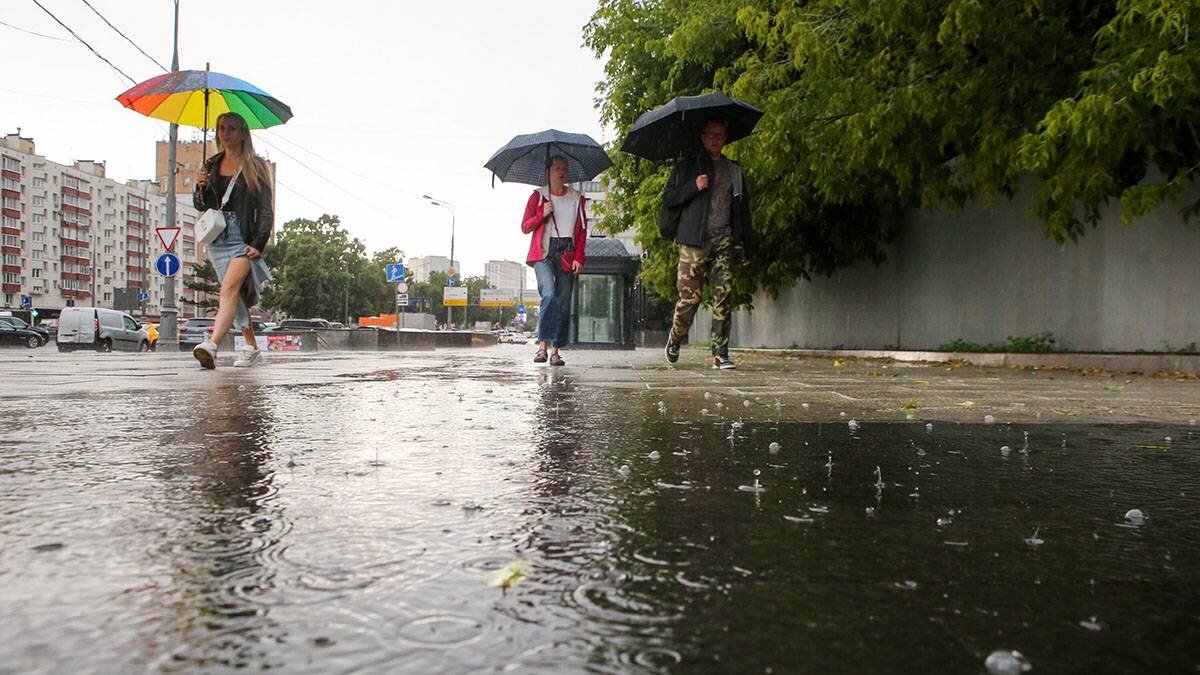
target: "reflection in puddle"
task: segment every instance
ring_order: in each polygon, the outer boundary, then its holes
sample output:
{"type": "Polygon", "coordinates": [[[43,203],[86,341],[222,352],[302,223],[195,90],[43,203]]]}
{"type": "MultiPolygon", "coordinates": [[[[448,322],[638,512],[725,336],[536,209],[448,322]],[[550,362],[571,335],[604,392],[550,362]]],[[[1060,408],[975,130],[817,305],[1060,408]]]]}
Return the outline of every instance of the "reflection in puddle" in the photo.
{"type": "Polygon", "coordinates": [[[1018,672],[1031,661],[1043,670],[1189,670],[1200,658],[1196,639],[1181,639],[1165,649],[1139,635],[1195,635],[1192,606],[1200,560],[1197,440],[1191,428],[983,424],[880,423],[861,413],[826,424],[802,421],[809,408],[764,396],[586,387],[559,373],[520,374],[481,367],[467,373],[396,368],[324,386],[238,386],[83,401],[50,408],[14,405],[9,424],[56,430],[30,439],[23,430],[0,438],[0,569],[9,619],[0,624],[0,660],[15,670],[231,669],[468,671],[506,668],[563,671],[678,670],[924,672],[1018,672]],[[84,441],[96,426],[104,442],[84,441]]]}

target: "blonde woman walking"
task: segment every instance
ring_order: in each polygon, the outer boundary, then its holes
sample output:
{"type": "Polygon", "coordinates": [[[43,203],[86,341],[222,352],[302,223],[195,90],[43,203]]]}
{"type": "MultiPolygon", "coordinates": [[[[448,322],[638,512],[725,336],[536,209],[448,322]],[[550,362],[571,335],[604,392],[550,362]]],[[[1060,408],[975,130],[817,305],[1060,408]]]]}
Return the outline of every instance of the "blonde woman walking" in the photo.
{"type": "Polygon", "coordinates": [[[201,211],[214,208],[222,209],[226,224],[224,231],[206,248],[220,282],[219,306],[211,336],[195,347],[192,353],[204,369],[215,369],[218,345],[233,326],[239,328],[246,340],[246,348],[234,363],[234,367],[250,367],[262,362],[248,309],[257,304],[263,286],[273,278],[261,257],[273,230],[273,210],[269,171],[264,161],[255,154],[247,123],[238,113],[228,112],[217,118],[216,136],[219,152],[206,161],[204,171],[194,190],[193,199],[195,207],[201,211]],[[226,201],[222,201],[232,181],[233,186],[226,201]]]}

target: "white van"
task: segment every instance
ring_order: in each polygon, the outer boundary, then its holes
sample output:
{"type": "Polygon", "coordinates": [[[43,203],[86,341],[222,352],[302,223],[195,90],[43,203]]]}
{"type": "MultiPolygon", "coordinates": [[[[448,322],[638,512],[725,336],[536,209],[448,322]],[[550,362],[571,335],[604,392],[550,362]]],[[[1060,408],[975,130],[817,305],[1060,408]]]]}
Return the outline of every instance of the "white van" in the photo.
{"type": "Polygon", "coordinates": [[[63,309],[60,315],[57,339],[57,345],[60,352],[64,352],[82,348],[105,352],[116,350],[135,351],[148,351],[150,347],[149,335],[134,318],[125,313],[110,309],[86,307],[69,307],[63,309]]]}

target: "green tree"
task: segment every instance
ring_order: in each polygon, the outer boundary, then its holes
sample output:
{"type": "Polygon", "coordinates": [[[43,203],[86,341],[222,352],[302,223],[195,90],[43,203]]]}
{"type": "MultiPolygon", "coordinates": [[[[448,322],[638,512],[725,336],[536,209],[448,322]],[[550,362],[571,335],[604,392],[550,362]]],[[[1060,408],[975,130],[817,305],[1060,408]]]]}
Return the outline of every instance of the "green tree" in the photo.
{"type": "Polygon", "coordinates": [[[192,298],[185,296],[180,298],[181,307],[193,306],[196,315],[203,315],[207,309],[216,308],[219,303],[218,298],[220,287],[216,272],[209,260],[205,259],[193,265],[192,270],[193,280],[183,282],[184,289],[196,292],[200,294],[194,302],[192,298]]]}
{"type": "MultiPolygon", "coordinates": [[[[1071,0],[811,0],[601,0],[584,34],[587,45],[607,58],[599,102],[603,120],[623,132],[642,112],[676,97],[718,88],[767,112],[753,135],[731,146],[728,152],[748,167],[759,248],[750,266],[735,274],[735,300],[744,303],[757,285],[772,291],[796,279],[826,273],[862,260],[882,261],[882,243],[895,233],[904,213],[913,208],[958,207],[972,200],[1011,196],[1030,172],[1041,179],[1035,211],[1053,239],[1073,238],[1098,221],[1102,204],[1120,198],[1129,219],[1178,196],[1200,166],[1200,144],[1190,122],[1200,91],[1200,50],[1188,38],[1200,4],[1170,0],[1126,0],[1084,3],[1071,0]]],[[[661,296],[674,298],[674,251],[656,234],[655,217],[668,168],[615,152],[605,219],[609,230],[637,227],[637,239],[648,251],[643,277],[661,296]]]]}
{"type": "Polygon", "coordinates": [[[348,313],[350,318],[377,314],[394,306],[394,297],[386,280],[381,255],[386,255],[386,262],[393,262],[400,252],[390,249],[369,259],[361,241],[348,235],[337,216],[325,214],[316,220],[296,219],[285,223],[278,236],[276,245],[268,250],[264,256],[276,279],[263,296],[263,307],[277,309],[292,317],[306,318],[315,317],[344,321],[348,313]]]}

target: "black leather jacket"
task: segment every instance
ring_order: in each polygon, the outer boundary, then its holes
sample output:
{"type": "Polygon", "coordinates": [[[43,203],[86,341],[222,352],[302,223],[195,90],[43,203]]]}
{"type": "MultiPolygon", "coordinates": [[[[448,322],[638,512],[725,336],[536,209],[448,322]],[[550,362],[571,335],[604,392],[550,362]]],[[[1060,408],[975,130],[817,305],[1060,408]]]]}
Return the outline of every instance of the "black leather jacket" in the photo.
{"type": "MultiPolygon", "coordinates": [[[[694,181],[700,174],[708,174],[711,182],[713,175],[713,161],[705,152],[680,160],[673,169],[664,189],[664,204],[669,207],[682,208],[678,226],[674,239],[677,243],[693,246],[703,246],[712,189],[698,190],[694,181]]],[[[733,200],[731,204],[730,225],[734,245],[748,252],[752,250],[753,238],[749,199],[744,170],[737,162],[730,160],[733,185],[733,200]]]]}
{"type": "MultiPolygon", "coordinates": [[[[268,180],[261,191],[254,196],[249,192],[245,175],[239,176],[229,200],[226,204],[224,210],[237,212],[243,240],[260,252],[264,251],[272,233],[274,219],[271,188],[268,180]]],[[[204,191],[199,191],[199,183],[193,193],[193,202],[196,209],[201,210],[219,208],[223,194],[217,191],[217,181],[220,163],[224,156],[224,152],[219,152],[208,159],[205,164],[207,179],[204,191]]]]}

